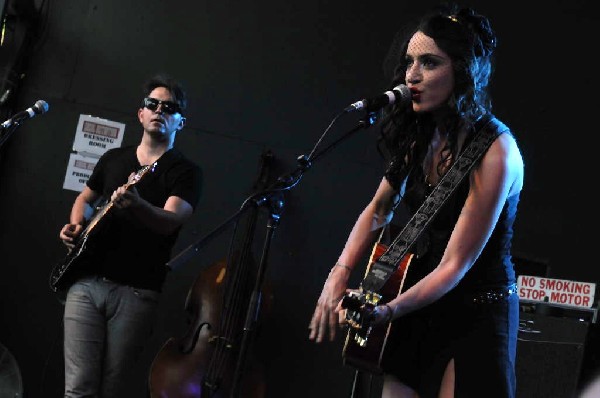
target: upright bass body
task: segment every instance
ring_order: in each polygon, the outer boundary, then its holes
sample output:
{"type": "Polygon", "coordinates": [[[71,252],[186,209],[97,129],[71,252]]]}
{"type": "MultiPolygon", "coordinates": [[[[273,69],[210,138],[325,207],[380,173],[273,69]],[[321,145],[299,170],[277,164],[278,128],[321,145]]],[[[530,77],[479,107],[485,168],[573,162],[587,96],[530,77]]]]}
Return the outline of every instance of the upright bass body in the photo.
{"type": "MultiPolygon", "coordinates": [[[[149,379],[151,398],[230,398],[231,382],[235,374],[239,351],[240,332],[243,328],[243,313],[229,313],[224,301],[228,268],[224,259],[208,267],[198,276],[192,288],[188,293],[185,307],[189,321],[189,326],[185,335],[180,338],[169,338],[153,360],[149,379]]],[[[242,380],[244,396],[259,398],[264,396],[264,386],[262,380],[261,366],[254,363],[244,372],[242,380]]]]}
{"type": "MultiPolygon", "coordinates": [[[[255,293],[258,271],[251,250],[255,233],[258,210],[255,206],[238,221],[240,235],[234,234],[227,260],[218,261],[201,272],[188,293],[185,306],[189,326],[182,338],[170,338],[153,360],[149,378],[151,398],[239,398],[263,398],[265,387],[262,362],[256,354],[257,350],[247,349],[249,342],[256,337],[254,328],[247,325],[247,315],[252,297],[255,293]]],[[[268,179],[268,170],[273,157],[269,150],[261,155],[260,174],[254,186],[255,190],[265,186],[268,179]]],[[[270,300],[258,300],[260,309],[265,309],[270,300]]]]}

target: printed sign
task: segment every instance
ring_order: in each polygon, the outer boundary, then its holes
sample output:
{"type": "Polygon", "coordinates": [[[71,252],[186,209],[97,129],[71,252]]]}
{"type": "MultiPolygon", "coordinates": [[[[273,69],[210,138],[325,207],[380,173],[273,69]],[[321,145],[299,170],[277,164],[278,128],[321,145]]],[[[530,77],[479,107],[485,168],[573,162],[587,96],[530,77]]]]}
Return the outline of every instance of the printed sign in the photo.
{"type": "Polygon", "coordinates": [[[98,157],[86,156],[74,153],[70,155],[70,158],[62,188],[81,192],[85,186],[98,160],[98,157]]]}
{"type": "Polygon", "coordinates": [[[574,307],[589,308],[593,307],[596,287],[595,283],[582,282],[533,276],[521,275],[518,278],[518,288],[520,300],[526,301],[557,304],[574,307]]]}
{"type": "Polygon", "coordinates": [[[72,150],[77,153],[71,153],[62,188],[81,192],[85,186],[100,156],[110,149],[116,148],[121,146],[125,130],[125,124],[87,115],[80,115],[75,136],[72,150]]]}
{"type": "Polygon", "coordinates": [[[87,115],[80,115],[73,145],[73,151],[90,155],[95,155],[100,156],[109,149],[116,148],[121,146],[125,129],[125,124],[87,115]]]}

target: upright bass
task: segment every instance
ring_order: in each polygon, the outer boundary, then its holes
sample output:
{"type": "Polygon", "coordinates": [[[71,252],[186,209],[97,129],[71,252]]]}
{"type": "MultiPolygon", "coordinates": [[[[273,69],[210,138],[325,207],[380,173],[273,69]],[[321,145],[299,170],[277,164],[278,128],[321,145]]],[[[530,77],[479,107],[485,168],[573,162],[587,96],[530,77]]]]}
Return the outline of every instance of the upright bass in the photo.
{"type": "MultiPolygon", "coordinates": [[[[204,269],[197,277],[186,298],[185,309],[188,321],[188,328],[184,335],[178,338],[170,338],[163,346],[153,360],[149,377],[150,398],[230,398],[233,390],[233,383],[237,373],[240,349],[246,313],[256,275],[256,266],[251,250],[259,210],[254,206],[237,223],[227,260],[218,261],[204,269]]],[[[265,387],[261,364],[252,351],[248,351],[250,365],[239,382],[245,398],[263,398],[265,387]]],[[[270,168],[274,159],[272,152],[267,150],[261,156],[259,167],[259,174],[253,188],[253,192],[258,192],[268,184],[270,168]]]]}

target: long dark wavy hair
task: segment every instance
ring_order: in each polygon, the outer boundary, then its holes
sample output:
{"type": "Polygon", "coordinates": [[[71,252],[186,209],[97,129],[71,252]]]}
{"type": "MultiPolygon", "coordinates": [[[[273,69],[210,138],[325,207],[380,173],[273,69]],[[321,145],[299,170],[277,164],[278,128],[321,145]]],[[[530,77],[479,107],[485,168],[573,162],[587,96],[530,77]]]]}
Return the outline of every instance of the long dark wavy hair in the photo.
{"type": "MultiPolygon", "coordinates": [[[[394,66],[391,87],[406,83],[405,79],[407,67],[406,53],[409,40],[418,31],[432,38],[438,47],[448,55],[452,61],[455,80],[455,86],[446,104],[448,117],[443,122],[448,132],[448,140],[446,146],[442,151],[440,166],[448,165],[448,159],[455,159],[458,151],[457,137],[459,126],[466,126],[472,133],[474,124],[480,117],[491,112],[492,106],[488,91],[488,87],[493,68],[493,53],[496,46],[496,38],[488,19],[470,8],[460,7],[453,3],[444,3],[425,16],[408,35],[397,36],[385,62],[389,65],[392,61],[394,66]]],[[[422,175],[422,164],[435,128],[433,118],[427,113],[416,114],[411,107],[396,103],[383,110],[381,121],[381,133],[378,143],[378,149],[387,160],[393,162],[402,162],[405,174],[412,170],[416,178],[422,175]]],[[[447,170],[437,169],[440,175],[447,170]]]]}

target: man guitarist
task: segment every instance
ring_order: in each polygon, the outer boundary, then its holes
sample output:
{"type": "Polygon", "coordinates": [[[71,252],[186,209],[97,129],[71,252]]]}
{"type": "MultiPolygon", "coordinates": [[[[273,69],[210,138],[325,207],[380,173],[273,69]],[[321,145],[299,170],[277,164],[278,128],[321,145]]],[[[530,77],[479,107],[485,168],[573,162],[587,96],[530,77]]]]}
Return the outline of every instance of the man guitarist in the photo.
{"type": "Polygon", "coordinates": [[[186,94],[181,85],[169,76],[157,75],[144,83],[144,98],[137,113],[143,131],[140,144],[109,150],[100,158],[83,190],[74,201],[70,215],[70,221],[60,230],[60,239],[71,249],[77,246],[78,239],[85,229],[90,209],[101,199],[105,198],[109,210],[87,237],[85,248],[69,265],[59,286],[65,292],[64,326],[65,397],[122,397],[127,373],[133,366],[151,333],[160,294],[168,270],[166,265],[182,225],[191,217],[200,197],[202,180],[201,168],[186,158],[174,146],[175,136],[185,125],[186,94]]]}

